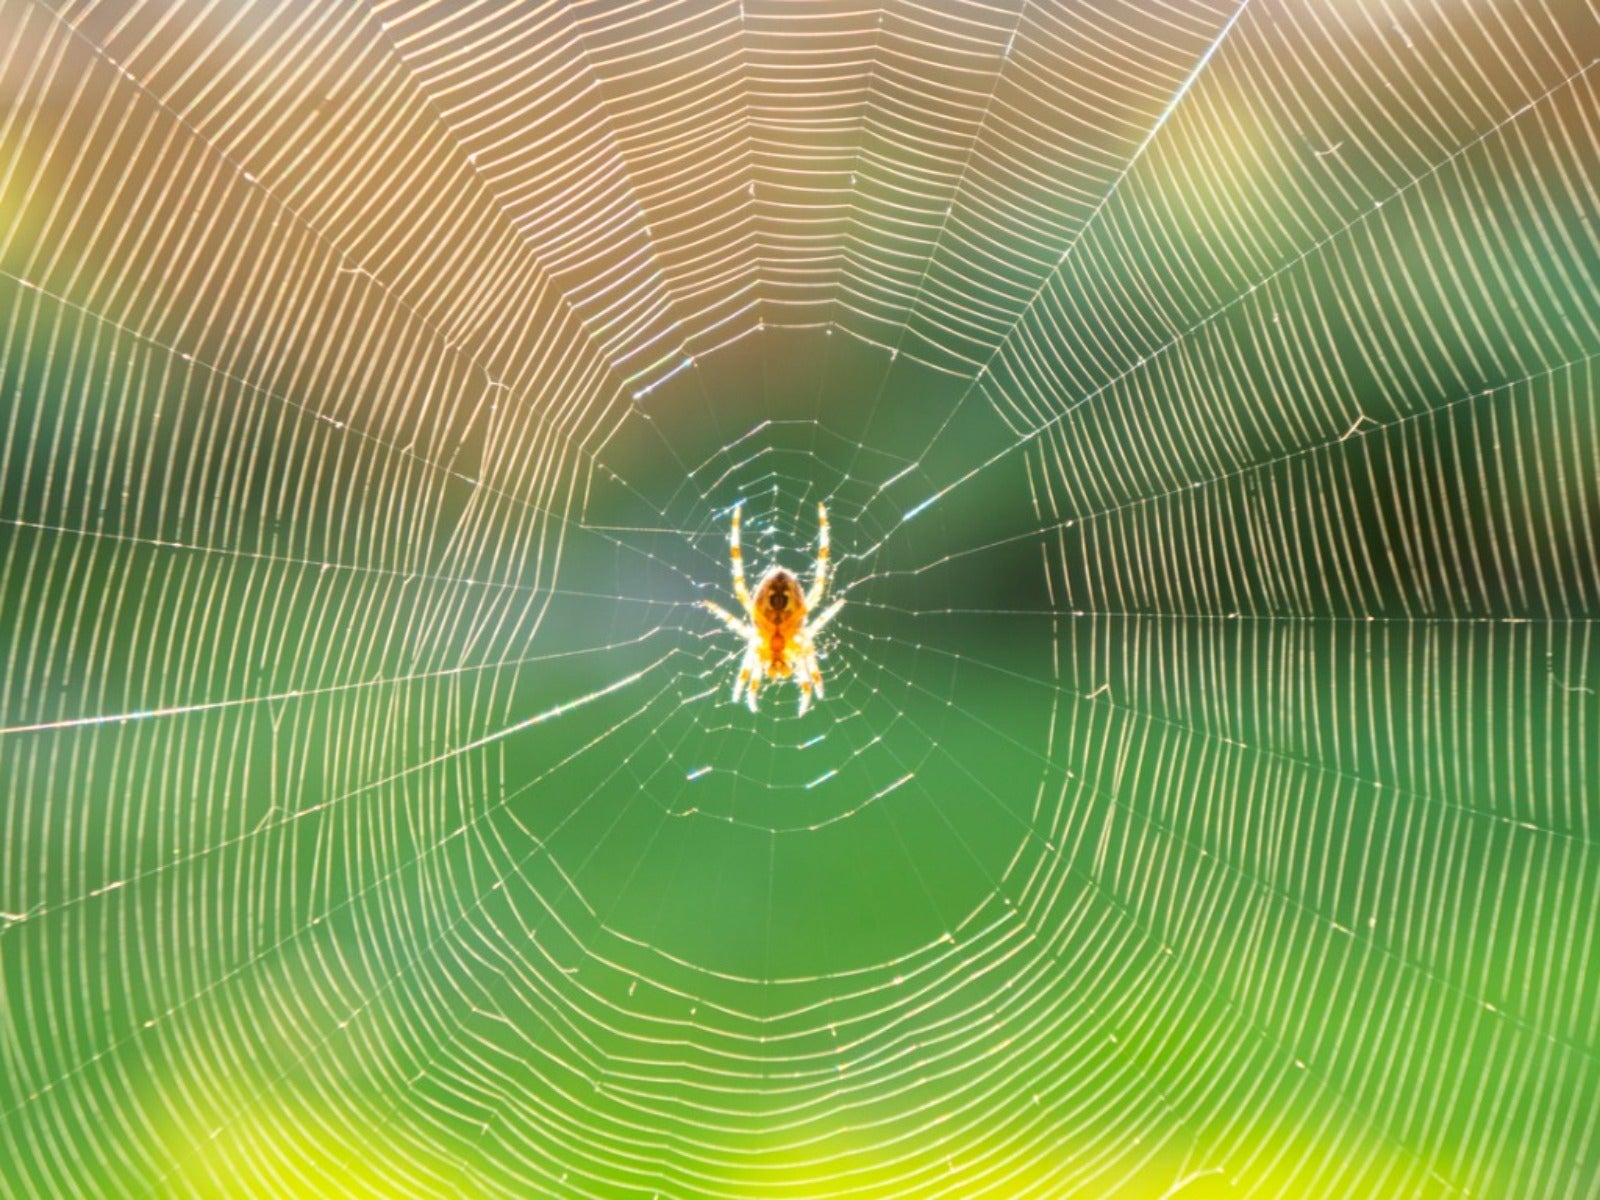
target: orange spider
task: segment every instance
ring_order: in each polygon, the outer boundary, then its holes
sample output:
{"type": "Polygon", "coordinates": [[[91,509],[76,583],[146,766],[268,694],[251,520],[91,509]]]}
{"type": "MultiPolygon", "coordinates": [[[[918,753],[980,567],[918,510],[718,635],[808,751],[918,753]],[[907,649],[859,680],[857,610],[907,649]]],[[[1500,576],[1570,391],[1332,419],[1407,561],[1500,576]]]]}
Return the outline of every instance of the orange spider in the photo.
{"type": "Polygon", "coordinates": [[[752,598],[747,589],[740,545],[740,508],[733,508],[730,542],[733,592],[748,620],[741,620],[710,601],[698,602],[746,641],[746,652],[731,696],[736,703],[743,693],[750,709],[757,711],[757,691],[765,678],[795,677],[800,689],[799,713],[803,715],[810,706],[813,688],[820,699],[823,695],[823,681],[817,661],[813,639],[843,607],[843,597],[834,601],[809,622],[806,615],[821,601],[826,587],[829,557],[829,526],[825,506],[818,504],[819,540],[812,585],[803,592],[797,575],[776,564],[767,571],[752,598]]]}

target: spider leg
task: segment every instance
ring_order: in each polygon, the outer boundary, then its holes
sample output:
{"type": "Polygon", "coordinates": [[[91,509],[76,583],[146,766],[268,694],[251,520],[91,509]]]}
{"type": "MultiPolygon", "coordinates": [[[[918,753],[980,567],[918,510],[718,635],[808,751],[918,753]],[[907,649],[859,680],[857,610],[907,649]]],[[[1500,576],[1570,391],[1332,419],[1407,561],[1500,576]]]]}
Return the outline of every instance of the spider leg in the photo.
{"type": "Polygon", "coordinates": [[[814,695],[818,700],[824,697],[823,679],[811,641],[807,636],[801,645],[794,661],[793,672],[801,693],[798,712],[802,715],[810,708],[814,695]]]}
{"type": "Polygon", "coordinates": [[[743,694],[752,713],[757,711],[757,695],[763,671],[761,660],[753,648],[747,650],[732,692],[732,700],[737,703],[743,694]]]}
{"type": "Polygon", "coordinates": [[[814,694],[816,699],[822,699],[825,695],[823,679],[814,654],[808,654],[802,662],[798,664],[797,673],[802,693],[801,708],[803,714],[809,707],[814,694]]]}
{"type": "Polygon", "coordinates": [[[820,631],[834,618],[844,605],[845,599],[841,596],[826,607],[815,619],[807,623],[807,633],[813,636],[820,631]]]}
{"type": "Polygon", "coordinates": [[[700,607],[716,616],[735,633],[748,640],[753,634],[751,627],[714,603],[702,600],[697,602],[700,607]]]}
{"type": "Polygon", "coordinates": [[[820,601],[825,593],[828,575],[830,550],[829,524],[825,506],[819,503],[818,508],[819,531],[818,540],[818,553],[815,561],[813,582],[807,592],[804,601],[807,609],[814,608],[820,601]]]}
{"type": "Polygon", "coordinates": [[[748,614],[752,608],[748,592],[742,556],[741,541],[741,506],[735,505],[732,516],[730,538],[730,553],[733,589],[736,598],[744,612],[748,614]]]}

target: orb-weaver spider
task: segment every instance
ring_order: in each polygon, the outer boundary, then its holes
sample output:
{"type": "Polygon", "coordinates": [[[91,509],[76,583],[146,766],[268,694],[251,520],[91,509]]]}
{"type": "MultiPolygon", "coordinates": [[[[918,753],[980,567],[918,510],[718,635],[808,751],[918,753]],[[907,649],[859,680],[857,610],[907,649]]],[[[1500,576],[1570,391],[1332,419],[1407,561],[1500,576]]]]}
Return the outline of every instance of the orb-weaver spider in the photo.
{"type": "Polygon", "coordinates": [[[825,506],[818,504],[818,549],[811,586],[803,592],[797,575],[775,564],[764,575],[753,597],[747,591],[740,541],[740,507],[733,508],[730,541],[733,592],[748,620],[742,620],[710,601],[698,602],[746,641],[746,651],[731,696],[736,703],[743,694],[751,711],[757,711],[757,693],[764,679],[792,676],[800,688],[799,713],[803,715],[810,707],[813,689],[820,699],[823,695],[823,680],[817,661],[814,638],[842,608],[845,599],[836,599],[809,621],[807,616],[823,598],[827,583],[829,556],[829,526],[825,506]]]}

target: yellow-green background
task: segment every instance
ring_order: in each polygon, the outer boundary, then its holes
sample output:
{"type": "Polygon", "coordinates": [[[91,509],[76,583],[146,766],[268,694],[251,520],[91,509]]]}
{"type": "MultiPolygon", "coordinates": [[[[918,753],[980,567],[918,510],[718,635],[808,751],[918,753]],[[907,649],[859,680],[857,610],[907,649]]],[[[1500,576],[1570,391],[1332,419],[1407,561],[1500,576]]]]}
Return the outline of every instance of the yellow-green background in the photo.
{"type": "Polygon", "coordinates": [[[1593,7],[1573,3],[925,4],[79,4],[0,0],[0,1191],[20,1195],[532,1195],[602,1197],[1594,1196],[1600,1188],[1600,713],[1599,32],[1593,7]],[[802,719],[784,683],[753,714],[728,700],[740,647],[694,601],[731,605],[727,521],[742,504],[747,562],[810,570],[818,502],[829,506],[840,615],[822,641],[827,695],[802,719]]]}

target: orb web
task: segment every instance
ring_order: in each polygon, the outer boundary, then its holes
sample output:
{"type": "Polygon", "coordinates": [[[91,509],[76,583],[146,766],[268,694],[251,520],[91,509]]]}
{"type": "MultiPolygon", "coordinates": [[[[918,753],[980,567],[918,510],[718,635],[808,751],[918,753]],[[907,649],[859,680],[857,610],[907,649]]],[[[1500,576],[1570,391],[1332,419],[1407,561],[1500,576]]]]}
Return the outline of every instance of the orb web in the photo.
{"type": "Polygon", "coordinates": [[[0,823],[0,1181],[15,1195],[1110,1196],[1585,1194],[1600,1173],[1596,995],[1600,482],[1597,13],[1584,3],[1083,3],[294,4],[0,0],[0,823]],[[802,717],[792,682],[765,687],[756,713],[730,697],[743,645],[698,602],[733,608],[728,521],[739,508],[751,583],[772,563],[812,576],[819,503],[830,512],[836,620],[819,639],[826,694],[802,717]]]}

